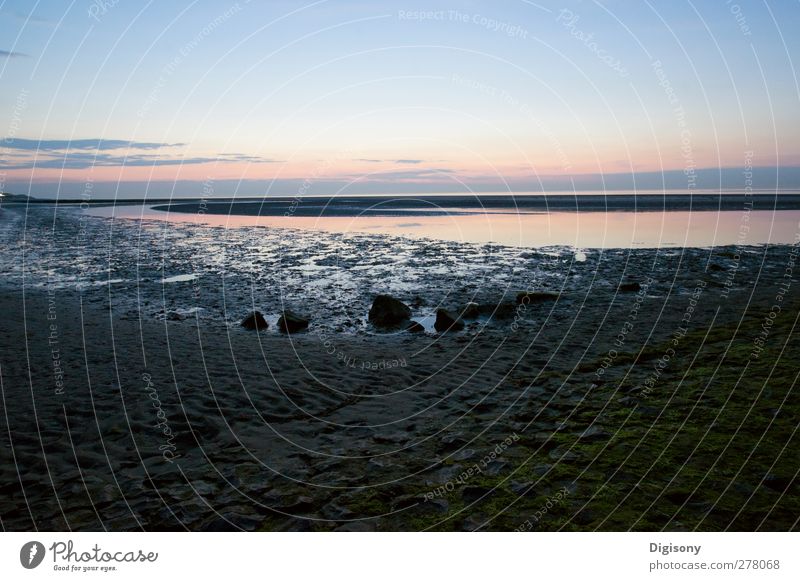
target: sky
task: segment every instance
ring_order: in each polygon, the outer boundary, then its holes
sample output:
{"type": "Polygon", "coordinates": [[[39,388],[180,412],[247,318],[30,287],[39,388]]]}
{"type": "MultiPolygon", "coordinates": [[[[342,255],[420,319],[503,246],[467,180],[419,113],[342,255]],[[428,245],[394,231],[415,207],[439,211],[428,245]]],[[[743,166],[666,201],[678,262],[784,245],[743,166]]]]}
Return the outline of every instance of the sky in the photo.
{"type": "Polygon", "coordinates": [[[0,1],[0,191],[46,197],[144,197],[574,190],[736,188],[800,188],[800,89],[795,63],[800,64],[800,4],[797,0],[540,2],[526,0],[437,2],[339,1],[135,2],[126,0],[0,1]]]}

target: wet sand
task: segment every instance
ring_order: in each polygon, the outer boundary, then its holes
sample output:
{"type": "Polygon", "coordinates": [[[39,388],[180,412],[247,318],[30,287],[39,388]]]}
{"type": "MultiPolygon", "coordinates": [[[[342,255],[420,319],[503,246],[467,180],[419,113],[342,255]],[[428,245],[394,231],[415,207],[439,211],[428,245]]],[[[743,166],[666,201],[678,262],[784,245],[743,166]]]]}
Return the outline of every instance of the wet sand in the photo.
{"type": "Polygon", "coordinates": [[[44,215],[29,215],[23,238],[18,217],[5,219],[0,238],[6,258],[26,258],[18,270],[7,270],[0,293],[0,375],[2,379],[0,520],[7,530],[795,530],[800,509],[796,447],[799,407],[796,321],[798,317],[797,246],[591,252],[577,260],[573,249],[486,251],[468,246],[407,243],[401,285],[391,266],[397,242],[380,238],[340,239],[288,231],[275,238],[230,233],[228,239],[206,226],[127,225],[77,217],[44,215]],[[458,333],[379,332],[365,321],[370,299],[380,287],[408,303],[421,321],[440,305],[456,310],[471,299],[493,308],[458,333]],[[276,332],[273,317],[287,304],[312,315],[310,330],[290,337],[276,332]],[[344,293],[340,277],[322,278],[318,267],[342,255],[354,289],[344,293]],[[269,314],[269,331],[243,330],[237,323],[254,306],[269,314]],[[517,290],[555,291],[559,299],[517,306],[517,290]],[[164,279],[189,273],[198,276],[166,283],[164,279]],[[191,262],[193,268],[179,272],[172,266],[191,262]]]}

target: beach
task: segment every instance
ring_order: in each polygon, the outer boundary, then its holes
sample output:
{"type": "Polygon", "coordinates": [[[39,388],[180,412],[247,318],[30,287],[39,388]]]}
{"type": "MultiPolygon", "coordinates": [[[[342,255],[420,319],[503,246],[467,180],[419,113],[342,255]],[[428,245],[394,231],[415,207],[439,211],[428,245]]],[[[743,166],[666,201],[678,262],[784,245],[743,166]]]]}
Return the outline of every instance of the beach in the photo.
{"type": "Polygon", "coordinates": [[[798,244],[668,248],[523,248],[375,235],[98,218],[70,208],[9,206],[0,210],[4,279],[0,288],[3,488],[0,513],[4,530],[169,530],[392,531],[397,530],[646,531],[796,530],[800,504],[796,444],[799,407],[797,392],[798,244]],[[388,294],[408,305],[424,332],[374,328],[366,315],[378,294],[388,294]],[[438,332],[434,325],[438,308],[461,314],[470,302],[478,306],[461,331],[438,332]],[[277,320],[286,308],[310,318],[308,330],[287,335],[278,330],[277,320]],[[239,322],[254,309],[264,313],[268,329],[245,330],[239,322]]]}

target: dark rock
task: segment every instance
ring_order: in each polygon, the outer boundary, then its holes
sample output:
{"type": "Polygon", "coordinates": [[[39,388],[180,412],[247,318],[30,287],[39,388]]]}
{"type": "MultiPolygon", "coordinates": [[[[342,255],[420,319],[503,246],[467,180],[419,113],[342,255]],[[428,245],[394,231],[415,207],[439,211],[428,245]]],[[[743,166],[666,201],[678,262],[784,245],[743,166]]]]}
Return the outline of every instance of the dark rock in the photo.
{"type": "Polygon", "coordinates": [[[417,506],[425,502],[424,496],[411,494],[396,496],[391,503],[392,510],[402,510],[417,506]]]}
{"type": "Polygon", "coordinates": [[[437,331],[442,332],[463,330],[464,324],[457,316],[446,310],[439,308],[436,313],[436,320],[434,326],[437,331]]]}
{"type": "Polygon", "coordinates": [[[516,481],[511,481],[510,485],[510,489],[518,496],[523,496],[527,494],[532,488],[535,482],[531,481],[526,481],[522,482],[516,481]]]}
{"type": "Polygon", "coordinates": [[[685,489],[676,489],[668,491],[664,494],[664,498],[676,504],[682,504],[687,502],[692,496],[692,491],[685,489]]]}
{"type": "Polygon", "coordinates": [[[789,476],[781,476],[769,473],[764,478],[763,485],[768,488],[778,492],[786,492],[794,483],[794,478],[789,476]]]}
{"type": "Polygon", "coordinates": [[[470,532],[477,531],[486,524],[486,517],[479,513],[470,516],[464,520],[461,524],[461,530],[465,532],[470,532]]]}
{"type": "Polygon", "coordinates": [[[527,304],[555,300],[559,298],[559,293],[547,292],[519,292],[516,297],[516,304],[527,304]]]}
{"type": "Polygon", "coordinates": [[[411,316],[411,309],[405,304],[389,295],[378,295],[374,300],[368,316],[369,320],[373,325],[381,327],[388,327],[397,326],[409,320],[411,316]]]}
{"type": "Polygon", "coordinates": [[[413,333],[424,333],[425,329],[423,325],[416,321],[411,320],[406,327],[406,331],[413,333]]]}
{"type": "Polygon", "coordinates": [[[455,450],[460,448],[467,444],[467,440],[463,436],[463,434],[459,433],[455,433],[449,434],[441,438],[440,442],[443,444],[442,449],[444,452],[455,450]]]}
{"type": "Polygon", "coordinates": [[[481,486],[468,486],[463,489],[461,496],[465,503],[471,503],[482,499],[486,500],[492,494],[492,490],[493,489],[481,486]]]}
{"type": "Polygon", "coordinates": [[[517,306],[515,303],[508,302],[504,303],[484,305],[479,305],[478,309],[480,314],[489,316],[498,319],[506,319],[513,318],[517,310],[517,306]]]}
{"type": "Polygon", "coordinates": [[[710,272],[721,272],[726,270],[725,267],[715,263],[711,263],[708,267],[707,270],[710,272]]]}
{"type": "Polygon", "coordinates": [[[581,457],[577,453],[572,451],[565,448],[556,448],[550,452],[549,457],[553,460],[559,462],[572,462],[577,460],[581,457]]]}
{"type": "Polygon", "coordinates": [[[485,469],[486,473],[492,476],[495,476],[505,471],[509,467],[509,463],[505,461],[501,460],[493,460],[488,463],[485,469]]]}
{"type": "Polygon", "coordinates": [[[314,507],[314,499],[310,497],[302,495],[293,498],[285,499],[275,507],[277,510],[286,514],[295,515],[299,513],[306,513],[311,511],[314,507]]]}
{"type": "Polygon", "coordinates": [[[371,522],[363,521],[352,521],[344,524],[335,529],[334,528],[334,532],[371,532],[375,531],[375,524],[371,522]]]}
{"type": "Polygon", "coordinates": [[[473,319],[477,318],[480,314],[480,308],[478,304],[474,302],[466,303],[461,312],[461,318],[466,319],[473,319]]]}
{"type": "Polygon", "coordinates": [[[277,323],[280,330],[285,333],[294,333],[306,329],[309,325],[310,320],[289,310],[285,310],[277,323]]]}
{"type": "Polygon", "coordinates": [[[621,292],[637,292],[641,290],[641,285],[637,282],[628,282],[624,283],[621,283],[617,289],[621,292]]]}
{"type": "Polygon", "coordinates": [[[255,330],[264,329],[268,328],[268,324],[260,311],[254,311],[244,318],[241,322],[241,326],[249,330],[255,330]]]}
{"type": "Polygon", "coordinates": [[[457,452],[453,456],[453,460],[460,461],[466,460],[471,458],[475,456],[476,452],[472,449],[464,448],[457,452]]]}
{"type": "Polygon", "coordinates": [[[547,451],[557,446],[558,442],[553,437],[553,433],[548,431],[534,434],[524,434],[522,439],[526,446],[533,448],[537,451],[547,451]]]}
{"type": "Polygon", "coordinates": [[[584,442],[593,442],[603,440],[609,438],[610,434],[598,426],[591,426],[584,431],[580,435],[578,439],[584,442]]]}

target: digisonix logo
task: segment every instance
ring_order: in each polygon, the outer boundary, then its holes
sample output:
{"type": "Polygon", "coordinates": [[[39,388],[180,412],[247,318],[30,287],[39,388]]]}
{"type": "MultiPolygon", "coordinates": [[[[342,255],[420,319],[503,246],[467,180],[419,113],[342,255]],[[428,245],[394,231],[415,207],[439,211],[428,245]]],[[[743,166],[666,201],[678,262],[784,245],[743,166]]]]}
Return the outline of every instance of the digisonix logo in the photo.
{"type": "Polygon", "coordinates": [[[142,550],[118,551],[111,551],[105,550],[96,544],[87,550],[76,550],[72,540],[65,542],[54,542],[47,550],[42,543],[35,541],[25,543],[20,550],[20,562],[25,569],[33,569],[40,565],[48,552],[52,555],[53,569],[59,571],[115,571],[117,563],[151,563],[157,561],[159,554],[155,552],[146,552],[142,550]]]}
{"type": "Polygon", "coordinates": [[[42,543],[35,541],[24,543],[20,551],[20,561],[23,567],[27,569],[33,569],[40,565],[44,558],[46,553],[44,545],[42,543]]]}

